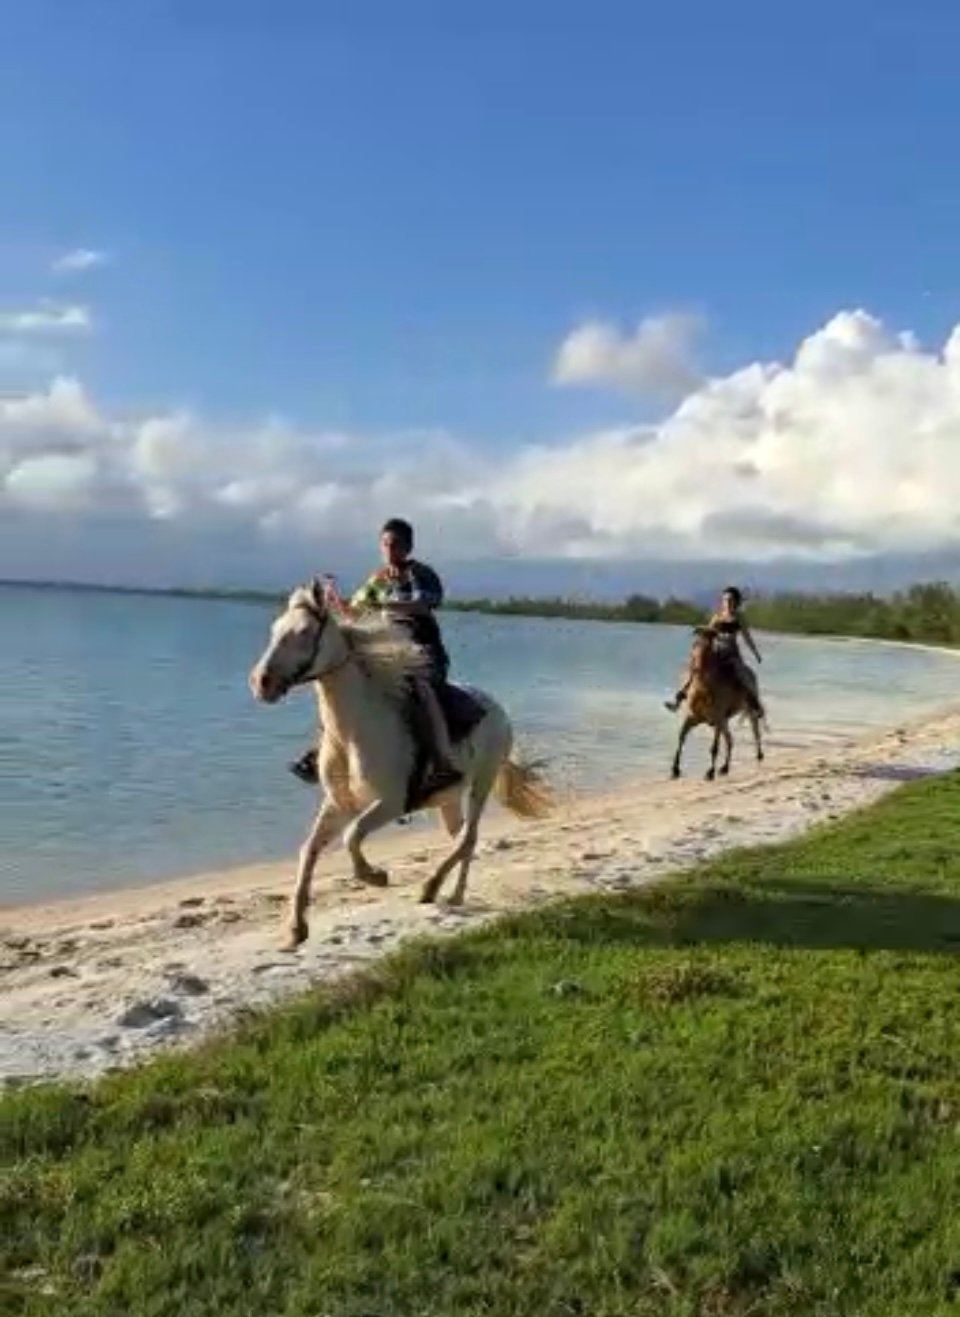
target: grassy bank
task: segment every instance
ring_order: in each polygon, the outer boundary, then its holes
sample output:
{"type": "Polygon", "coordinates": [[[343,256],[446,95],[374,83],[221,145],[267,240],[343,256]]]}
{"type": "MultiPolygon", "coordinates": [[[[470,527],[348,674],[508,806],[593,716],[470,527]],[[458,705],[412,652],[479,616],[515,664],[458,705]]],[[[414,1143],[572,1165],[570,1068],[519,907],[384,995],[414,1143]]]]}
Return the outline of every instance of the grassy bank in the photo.
{"type": "Polygon", "coordinates": [[[65,1089],[23,1091],[2,1106],[4,1180],[0,1240],[7,1251],[3,1313],[175,1315],[227,1313],[345,1317],[539,1317],[797,1313],[901,1317],[956,1312],[960,1295],[960,823],[960,775],[904,787],[876,808],[785,847],[740,854],[647,895],[580,900],[401,957],[344,996],[318,996],[249,1024],[242,1038],[107,1080],[88,1095],[65,1089]]]}

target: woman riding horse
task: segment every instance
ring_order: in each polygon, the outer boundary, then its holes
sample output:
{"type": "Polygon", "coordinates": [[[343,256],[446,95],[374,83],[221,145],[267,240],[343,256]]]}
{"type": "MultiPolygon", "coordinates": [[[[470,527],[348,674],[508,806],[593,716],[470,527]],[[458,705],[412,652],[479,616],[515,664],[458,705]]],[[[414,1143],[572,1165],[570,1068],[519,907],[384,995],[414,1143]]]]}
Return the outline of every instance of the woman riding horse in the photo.
{"type": "MultiPolygon", "coordinates": [[[[715,633],[713,652],[717,659],[727,665],[744,690],[751,711],[762,718],[764,714],[755,673],[744,661],[739,648],[738,637],[741,636],[758,663],[763,661],[742,613],[743,600],[741,591],[736,586],[728,586],[722,593],[719,607],[707,624],[708,629],[715,633]]],[[[665,707],[674,713],[678,710],[686,698],[693,675],[692,669],[688,667],[687,676],[672,701],[665,702],[665,707]]]]}

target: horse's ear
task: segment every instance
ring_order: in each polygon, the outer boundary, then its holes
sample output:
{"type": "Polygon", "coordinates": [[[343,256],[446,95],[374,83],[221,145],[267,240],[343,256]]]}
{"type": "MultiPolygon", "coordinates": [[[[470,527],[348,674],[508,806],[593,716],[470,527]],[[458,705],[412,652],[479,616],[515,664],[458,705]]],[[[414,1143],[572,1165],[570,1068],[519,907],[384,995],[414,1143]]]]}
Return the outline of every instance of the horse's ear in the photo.
{"type": "Polygon", "coordinates": [[[311,580],[309,588],[311,600],[318,611],[323,612],[326,606],[325,592],[323,582],[319,576],[314,576],[311,580]]]}

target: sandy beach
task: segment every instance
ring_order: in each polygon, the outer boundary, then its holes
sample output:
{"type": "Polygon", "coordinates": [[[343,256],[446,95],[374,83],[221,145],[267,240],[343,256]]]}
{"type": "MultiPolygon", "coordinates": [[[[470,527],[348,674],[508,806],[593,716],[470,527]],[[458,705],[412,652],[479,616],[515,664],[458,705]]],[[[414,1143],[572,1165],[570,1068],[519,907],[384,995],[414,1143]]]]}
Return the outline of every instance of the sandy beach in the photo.
{"type": "Polygon", "coordinates": [[[875,800],[903,781],[960,764],[960,706],[941,714],[838,749],[792,752],[777,749],[774,736],[766,765],[754,766],[745,736],[740,737],[731,779],[713,785],[702,780],[707,748],[704,732],[691,739],[681,782],[647,777],[608,795],[561,801],[553,820],[531,824],[489,816],[463,909],[419,905],[419,887],[446,843],[439,829],[395,829],[370,844],[369,854],[390,868],[391,886],[384,890],[358,888],[349,881],[346,859],[339,847],[321,860],[315,882],[309,942],[294,955],[280,951],[298,837],[291,837],[289,860],[68,901],[0,910],[0,1082],[8,1086],[57,1077],[90,1077],[134,1062],[157,1049],[187,1045],[227,1026],[244,1008],[263,1006],[300,989],[341,976],[417,936],[448,936],[516,909],[580,893],[638,888],[732,847],[778,842],[875,800]]]}

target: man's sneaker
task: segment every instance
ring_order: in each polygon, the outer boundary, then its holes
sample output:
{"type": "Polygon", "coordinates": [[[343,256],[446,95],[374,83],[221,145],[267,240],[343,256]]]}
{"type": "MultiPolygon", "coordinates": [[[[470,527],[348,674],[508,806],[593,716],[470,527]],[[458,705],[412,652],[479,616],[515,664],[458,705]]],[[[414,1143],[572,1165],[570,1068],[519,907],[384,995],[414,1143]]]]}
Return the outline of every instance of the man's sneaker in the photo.
{"type": "Polygon", "coordinates": [[[303,782],[309,785],[315,785],[319,782],[318,767],[318,754],[316,749],[310,749],[298,760],[289,765],[289,770],[303,782]]]}

